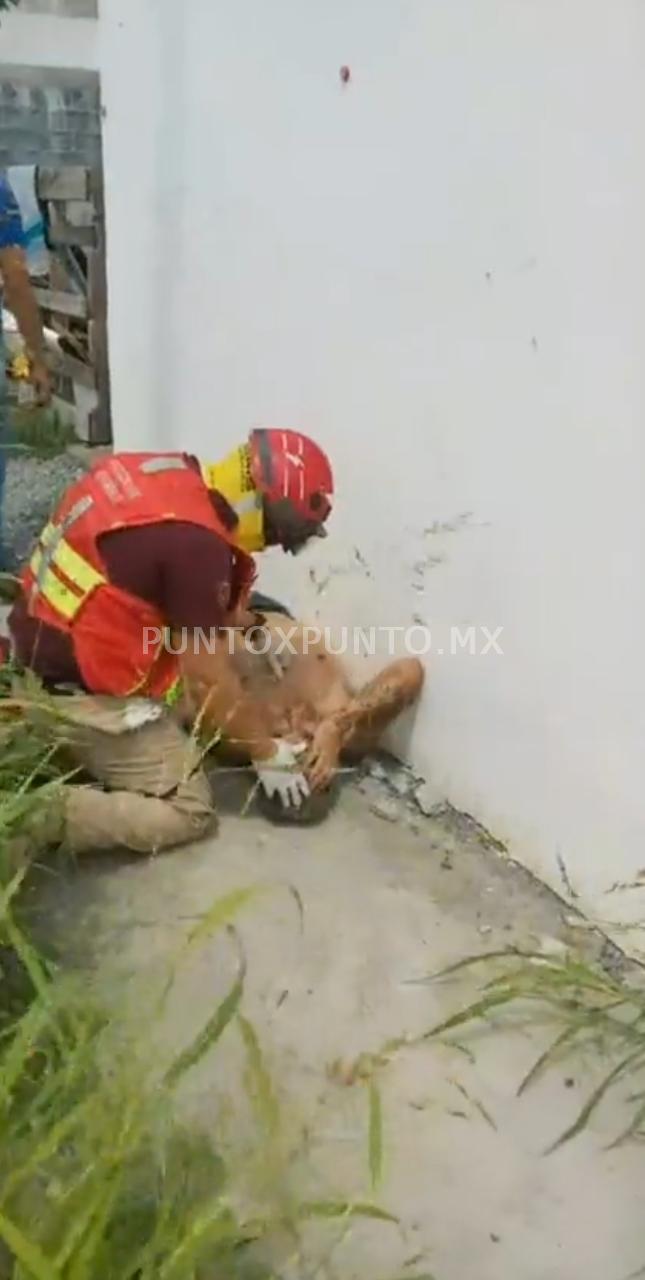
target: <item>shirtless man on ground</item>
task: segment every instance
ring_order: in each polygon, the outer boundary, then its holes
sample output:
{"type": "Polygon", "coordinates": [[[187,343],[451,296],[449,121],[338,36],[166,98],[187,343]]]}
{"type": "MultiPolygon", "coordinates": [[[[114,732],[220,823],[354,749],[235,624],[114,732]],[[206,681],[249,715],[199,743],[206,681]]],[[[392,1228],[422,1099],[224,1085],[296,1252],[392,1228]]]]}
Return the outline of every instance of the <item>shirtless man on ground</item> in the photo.
{"type": "MultiPolygon", "coordinates": [[[[235,633],[234,662],[243,687],[266,707],[275,737],[287,737],[305,742],[304,769],[312,792],[321,792],[330,786],[343,760],[356,760],[376,747],[384,732],[396,717],[419,698],[424,682],[424,668],[417,658],[405,658],[394,661],[359,690],[353,688],[340,657],[330,654],[318,633],[280,613],[266,612],[256,635],[235,633]]],[[[217,755],[229,762],[246,763],[246,758],[228,739],[217,755]]]]}

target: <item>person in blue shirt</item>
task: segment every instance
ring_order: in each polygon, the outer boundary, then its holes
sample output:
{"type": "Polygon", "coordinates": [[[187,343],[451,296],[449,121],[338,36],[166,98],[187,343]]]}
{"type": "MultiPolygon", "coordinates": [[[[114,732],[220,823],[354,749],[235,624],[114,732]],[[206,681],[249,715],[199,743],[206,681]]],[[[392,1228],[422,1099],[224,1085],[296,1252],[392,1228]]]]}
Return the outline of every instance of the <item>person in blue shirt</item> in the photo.
{"type": "MultiPolygon", "coordinates": [[[[0,291],[0,522],[2,517],[2,501],[6,469],[6,455],[9,436],[6,361],[6,352],[2,328],[2,308],[5,304],[15,317],[29,355],[31,378],[39,405],[47,404],[51,396],[50,380],[44,357],[44,335],[38,306],[29,275],[24,246],[24,231],[18,204],[6,174],[0,171],[0,276],[3,285],[0,291]]],[[[0,531],[0,570],[4,567],[4,555],[0,531]]]]}

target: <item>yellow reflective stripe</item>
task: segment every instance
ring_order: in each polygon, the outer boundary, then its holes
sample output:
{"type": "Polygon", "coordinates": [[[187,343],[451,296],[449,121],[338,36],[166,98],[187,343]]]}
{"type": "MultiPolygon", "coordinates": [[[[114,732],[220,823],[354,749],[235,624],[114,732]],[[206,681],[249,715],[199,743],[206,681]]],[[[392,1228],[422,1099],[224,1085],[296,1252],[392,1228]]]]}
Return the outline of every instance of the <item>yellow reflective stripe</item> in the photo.
{"type": "MultiPolygon", "coordinates": [[[[96,587],[106,582],[105,577],[80,555],[63,538],[56,547],[39,588],[40,593],[52,609],[56,610],[68,620],[74,617],[87,597],[96,587]],[[53,571],[53,567],[63,573],[76,589],[76,592],[62,582],[53,571]]],[[[40,541],[40,547],[35,550],[30,562],[30,570],[37,581],[42,572],[44,557],[54,541],[59,535],[59,530],[50,523],[43,531],[40,541]]]]}
{"type": "Polygon", "coordinates": [[[41,548],[45,548],[50,545],[57,532],[56,527],[50,523],[44,529],[39,540],[39,544],[34,552],[30,561],[29,567],[34,576],[37,577],[40,571],[43,559],[43,552],[41,548]]]}
{"type": "Polygon", "coordinates": [[[58,533],[57,527],[53,523],[48,523],[42,532],[39,540],[42,545],[46,547],[49,546],[58,533]]]}
{"type": "Polygon", "coordinates": [[[34,575],[38,574],[42,563],[43,549],[49,547],[56,536],[58,532],[55,525],[48,523],[43,530],[40,536],[38,544],[30,562],[30,568],[34,575]]]}
{"type": "Polygon", "coordinates": [[[77,595],[49,570],[45,575],[41,590],[41,595],[53,609],[57,611],[70,621],[75,616],[85,599],[77,595]]]}
{"type": "Polygon", "coordinates": [[[32,556],[29,567],[34,576],[38,575],[42,562],[42,553],[38,548],[32,556]]]}
{"type": "Polygon", "coordinates": [[[52,560],[52,564],[63,572],[68,579],[86,596],[97,586],[104,584],[106,580],[104,576],[74,550],[64,539],[57,548],[52,560]]]}

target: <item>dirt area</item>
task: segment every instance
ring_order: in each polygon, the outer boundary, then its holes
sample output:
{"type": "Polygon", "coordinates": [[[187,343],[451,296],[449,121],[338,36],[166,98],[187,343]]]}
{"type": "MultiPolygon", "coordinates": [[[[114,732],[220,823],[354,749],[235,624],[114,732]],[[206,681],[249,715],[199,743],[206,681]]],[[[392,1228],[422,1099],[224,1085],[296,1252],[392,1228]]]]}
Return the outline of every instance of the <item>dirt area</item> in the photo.
{"type": "MultiPolygon", "coordinates": [[[[47,876],[35,893],[32,909],[48,932],[113,1002],[115,1028],[143,1027],[182,940],[218,896],[245,885],[265,888],[236,919],[237,940],[223,931],[194,950],[178,973],[163,1023],[150,1028],[151,1060],[162,1062],[190,1041],[232,984],[242,945],[248,968],[243,1010],[257,1031],[281,1101],[284,1174],[312,1197],[375,1199],[400,1219],[400,1226],[373,1221],[313,1230],[307,1238],[310,1263],[277,1258],[276,1273],[293,1280],[316,1276],[348,1280],[429,1280],[624,1280],[645,1263],[642,1205],[643,1153],[636,1147],[605,1149],[625,1121],[619,1099],[611,1097],[584,1134],[547,1158],[543,1150],[572,1120],[604,1064],[575,1062],[551,1071],[522,1098],[516,1097],[518,1083],[553,1033],[539,1027],[461,1032],[398,1054],[378,1076],[383,1115],[384,1178],[377,1192],[371,1190],[368,1165],[368,1090],[364,1083],[347,1083],[347,1065],[361,1053],[378,1050],[388,1038],[423,1032],[475,996],[473,975],[425,985],[411,982],[467,955],[514,945],[556,952],[581,941],[605,963],[620,963],[616,950],[566,924],[571,911],[510,862],[471,822],[448,811],[428,818],[374,777],[348,783],[333,814],[319,828],[275,827],[254,812],[240,818],[239,779],[219,776],[215,783],[222,820],[217,839],[152,861],[110,859],[86,864],[65,878],[47,876]]],[[[242,1134],[238,1117],[248,1111],[238,1031],[230,1026],[213,1061],[206,1058],[188,1078],[181,1099],[187,1117],[229,1148],[253,1142],[252,1121],[242,1134]]]]}

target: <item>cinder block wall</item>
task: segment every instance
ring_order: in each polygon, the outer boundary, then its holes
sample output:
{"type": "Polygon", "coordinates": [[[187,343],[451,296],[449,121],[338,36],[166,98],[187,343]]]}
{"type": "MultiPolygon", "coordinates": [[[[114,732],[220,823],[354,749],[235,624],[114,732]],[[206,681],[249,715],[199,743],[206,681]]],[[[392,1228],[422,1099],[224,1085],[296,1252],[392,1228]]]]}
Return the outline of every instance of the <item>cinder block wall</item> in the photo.
{"type": "Polygon", "coordinates": [[[0,167],[17,164],[73,164],[98,165],[101,159],[101,122],[99,80],[95,73],[41,69],[4,68],[0,75],[0,167]]]}

